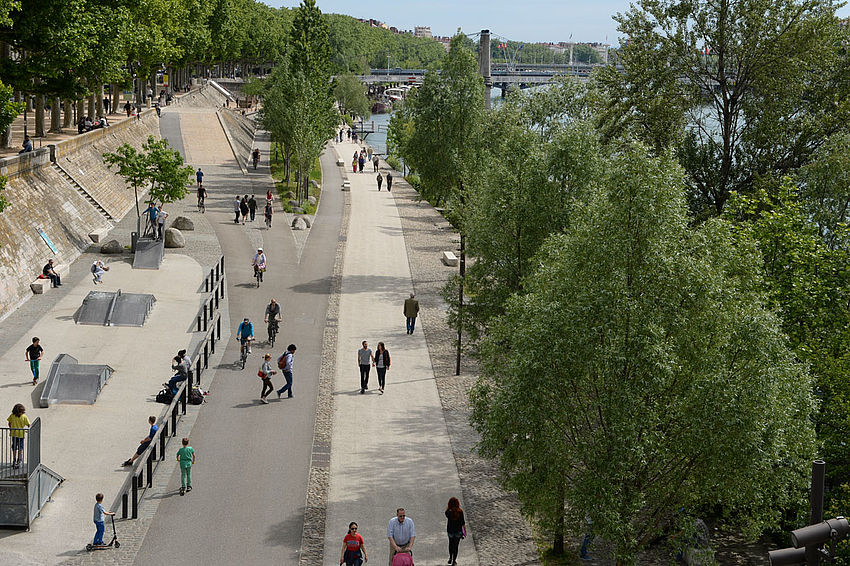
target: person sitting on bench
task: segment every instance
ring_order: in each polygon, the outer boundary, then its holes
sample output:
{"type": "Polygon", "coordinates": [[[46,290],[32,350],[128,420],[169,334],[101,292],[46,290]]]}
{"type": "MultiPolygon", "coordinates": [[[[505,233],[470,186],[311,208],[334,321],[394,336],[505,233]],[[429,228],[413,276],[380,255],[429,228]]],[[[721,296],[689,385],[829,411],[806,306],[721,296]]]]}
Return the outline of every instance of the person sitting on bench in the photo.
{"type": "Polygon", "coordinates": [[[56,287],[61,286],[61,279],[59,274],[55,271],[54,266],[53,259],[49,259],[47,263],[43,268],[43,275],[50,279],[52,283],[52,287],[56,287]]]}

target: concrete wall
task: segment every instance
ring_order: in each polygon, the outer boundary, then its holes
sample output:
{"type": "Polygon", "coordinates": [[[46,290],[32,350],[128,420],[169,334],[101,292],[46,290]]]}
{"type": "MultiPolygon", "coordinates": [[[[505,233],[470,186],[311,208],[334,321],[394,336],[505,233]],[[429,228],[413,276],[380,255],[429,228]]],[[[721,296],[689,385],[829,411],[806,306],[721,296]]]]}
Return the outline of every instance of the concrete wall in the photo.
{"type": "Polygon", "coordinates": [[[242,115],[240,111],[228,109],[221,109],[218,113],[221,119],[223,126],[227,132],[238,160],[242,163],[247,165],[251,160],[251,153],[253,149],[253,142],[256,129],[256,125],[254,121],[242,115]]]}
{"type": "MultiPolygon", "coordinates": [[[[51,148],[43,148],[32,152],[0,160],[0,173],[8,177],[7,186],[3,194],[10,204],[0,215],[0,320],[33,294],[29,285],[40,273],[48,258],[54,257],[58,265],[70,265],[91,243],[88,234],[102,228],[111,229],[112,225],[57,169],[51,161],[51,148]],[[57,249],[55,254],[40,235],[39,229],[45,233],[57,249]]],[[[160,139],[158,121],[154,110],[143,112],[141,120],[128,120],[107,128],[80,135],[52,146],[55,159],[95,200],[117,220],[135,207],[133,190],[125,188],[124,180],[105,166],[101,154],[113,151],[125,142],[139,148],[149,135],[160,139]]]]}

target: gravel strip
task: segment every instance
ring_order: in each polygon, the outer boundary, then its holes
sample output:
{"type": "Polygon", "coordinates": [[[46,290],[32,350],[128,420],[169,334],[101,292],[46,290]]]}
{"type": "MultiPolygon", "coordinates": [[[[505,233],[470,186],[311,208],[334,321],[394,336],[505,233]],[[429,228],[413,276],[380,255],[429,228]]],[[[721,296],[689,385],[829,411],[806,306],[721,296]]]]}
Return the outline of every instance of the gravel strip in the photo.
{"type": "Polygon", "coordinates": [[[519,502],[514,494],[504,491],[498,483],[499,471],[495,465],[479,456],[475,451],[478,435],[469,424],[470,407],[467,394],[477,378],[477,365],[467,356],[462,357],[461,376],[455,376],[456,350],[456,332],[447,325],[445,304],[440,294],[441,289],[457,269],[444,266],[440,261],[441,251],[458,251],[458,233],[443,228],[447,221],[426,201],[418,201],[418,194],[397,172],[392,191],[401,220],[415,292],[420,304],[419,325],[424,331],[459,475],[462,492],[462,502],[481,566],[500,564],[523,565],[540,564],[530,527],[521,514],[519,502]]]}

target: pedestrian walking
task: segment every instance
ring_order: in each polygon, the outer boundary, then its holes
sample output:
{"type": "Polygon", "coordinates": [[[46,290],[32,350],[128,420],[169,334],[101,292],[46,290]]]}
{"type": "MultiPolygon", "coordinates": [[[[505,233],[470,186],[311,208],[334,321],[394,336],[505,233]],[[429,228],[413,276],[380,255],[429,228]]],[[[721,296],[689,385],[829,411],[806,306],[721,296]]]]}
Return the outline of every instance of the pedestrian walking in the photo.
{"type": "Polygon", "coordinates": [[[367,149],[367,162],[371,162],[372,160],[372,158],[373,150],[370,145],[367,149]]]}
{"type": "Polygon", "coordinates": [[[364,394],[368,387],[369,376],[371,365],[374,361],[372,350],[368,348],[368,343],[364,340],[362,343],[362,348],[357,351],[358,362],[360,373],[360,380],[361,388],[360,393],[364,394]]]}
{"type": "Polygon", "coordinates": [[[255,217],[257,206],[257,202],[254,195],[251,195],[251,197],[248,201],[248,205],[250,216],[250,220],[252,223],[255,219],[255,217]]]}
{"type": "Polygon", "coordinates": [[[14,405],[11,413],[7,420],[10,431],[12,463],[17,468],[22,466],[24,453],[24,448],[25,430],[29,428],[30,422],[26,414],[26,410],[23,404],[18,403],[14,405]]]}
{"type": "Polygon", "coordinates": [[[274,389],[271,379],[271,376],[277,373],[276,371],[272,369],[271,360],[271,355],[267,353],[264,356],[264,360],[260,369],[258,372],[258,377],[260,377],[262,382],[262,388],[260,402],[264,404],[268,404],[267,397],[274,389]]]}
{"type": "Polygon", "coordinates": [[[390,368],[391,360],[390,355],[383,342],[378,342],[377,348],[374,354],[374,360],[373,364],[376,369],[379,385],[379,394],[384,394],[386,372],[390,368]]]}
{"type": "Polygon", "coordinates": [[[353,169],[353,173],[357,173],[358,158],[358,154],[355,150],[353,157],[352,165],[353,169]]]}
{"type": "Polygon", "coordinates": [[[404,315],[406,319],[407,334],[413,334],[415,326],[416,318],[418,316],[419,308],[419,304],[415,297],[414,293],[410,293],[409,298],[405,300],[403,310],[404,315]]]}
{"type": "Polygon", "coordinates": [[[387,172],[386,178],[387,190],[389,192],[391,191],[392,183],[393,178],[390,172],[387,172]]]}
{"type": "Polygon", "coordinates": [[[189,446],[189,438],[182,438],[182,448],[177,450],[176,457],[180,467],[181,473],[181,482],[180,495],[182,496],[187,492],[192,490],[191,472],[192,467],[195,463],[195,452],[193,447],[189,446]]]}
{"type": "Polygon", "coordinates": [[[126,116],[129,117],[131,116],[131,112],[132,106],[130,102],[131,101],[127,101],[124,106],[124,109],[126,113],[126,116]]]}
{"type": "Polygon", "coordinates": [[[235,216],[234,223],[238,224],[240,219],[241,204],[241,200],[239,196],[237,195],[234,202],[234,210],[235,216]]]}
{"type": "Polygon", "coordinates": [[[156,102],[155,107],[156,113],[158,118],[161,118],[161,108],[158,102],[157,104],[156,102]]]}
{"type": "Polygon", "coordinates": [[[240,213],[242,216],[242,223],[244,226],[249,213],[248,198],[246,194],[241,200],[239,205],[240,209],[240,213]]]}
{"type": "Polygon", "coordinates": [[[197,186],[200,187],[202,186],[204,174],[202,171],[200,167],[199,167],[196,173],[196,178],[197,186]]]}
{"type": "Polygon", "coordinates": [[[104,497],[103,493],[96,493],[96,502],[94,506],[93,521],[96,526],[96,532],[93,541],[93,545],[98,546],[104,546],[103,536],[105,531],[105,516],[111,516],[116,514],[113,512],[106,511],[102,504],[104,497]]]}
{"type": "Polygon", "coordinates": [[[383,179],[382,175],[379,172],[376,178],[377,182],[378,189],[379,193],[381,190],[383,179]]]}
{"type": "Polygon", "coordinates": [[[457,558],[460,541],[466,536],[464,513],[457,498],[452,496],[448,501],[445,513],[447,520],[446,530],[448,538],[449,564],[452,566],[457,566],[457,558]]]}
{"type": "Polygon", "coordinates": [[[39,370],[40,360],[42,359],[43,349],[40,343],[40,339],[37,337],[32,337],[32,344],[26,348],[26,359],[29,363],[33,378],[31,383],[36,386],[39,378],[39,370]]]}
{"type": "Polygon", "coordinates": [[[392,566],[394,556],[399,553],[406,552],[412,555],[412,548],[416,538],[415,527],[413,520],[406,516],[404,508],[398,508],[396,516],[389,520],[387,535],[389,542],[389,566],[392,566]]]}
{"type": "Polygon", "coordinates": [[[358,158],[359,172],[362,174],[365,163],[365,156],[366,154],[365,150],[361,150],[358,158]]]}
{"type": "Polygon", "coordinates": [[[358,526],[356,522],[350,522],[348,532],[344,537],[343,542],[340,560],[340,565],[351,566],[361,566],[364,561],[368,561],[366,553],[364,538],[358,533],[358,526]]]}
{"type": "Polygon", "coordinates": [[[294,395],[292,391],[294,354],[297,348],[295,344],[291,344],[287,347],[287,351],[277,359],[278,368],[282,370],[286,383],[282,388],[277,391],[278,398],[280,398],[285,390],[288,392],[287,398],[292,398],[294,395]]]}
{"type": "Polygon", "coordinates": [[[168,213],[162,209],[162,206],[159,206],[157,213],[157,240],[163,240],[164,236],[165,226],[166,220],[168,216],[168,213]]]}
{"type": "Polygon", "coordinates": [[[379,168],[379,159],[377,155],[378,154],[376,154],[372,156],[372,161],[374,168],[374,172],[378,172],[379,168]]]}

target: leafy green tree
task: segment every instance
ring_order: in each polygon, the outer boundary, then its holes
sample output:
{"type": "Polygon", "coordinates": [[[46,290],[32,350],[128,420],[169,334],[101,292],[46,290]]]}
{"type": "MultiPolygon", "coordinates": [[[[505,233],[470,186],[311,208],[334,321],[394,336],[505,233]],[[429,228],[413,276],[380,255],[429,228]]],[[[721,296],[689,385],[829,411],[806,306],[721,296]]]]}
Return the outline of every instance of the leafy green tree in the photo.
{"type": "Polygon", "coordinates": [[[847,131],[850,108],[850,85],[846,79],[847,57],[847,30],[841,27],[835,14],[838,5],[828,0],[756,0],[752,2],[696,2],[684,4],[675,0],[643,0],[633,4],[629,11],[616,17],[620,32],[630,40],[618,53],[624,72],[609,68],[600,74],[599,83],[607,94],[607,104],[599,119],[609,137],[636,135],[658,151],[677,145],[681,162],[688,173],[689,199],[693,212],[700,217],[720,214],[731,191],[751,191],[756,179],[764,175],[784,175],[809,162],[813,153],[834,133],[847,131]]]}
{"type": "Polygon", "coordinates": [[[148,190],[147,203],[152,204],[158,202],[165,204],[180,200],[188,194],[188,182],[194,171],[192,167],[185,166],[180,152],[170,149],[167,139],[158,140],[150,135],[140,151],[126,143],[119,146],[115,152],[103,154],[104,161],[111,167],[116,168],[118,174],[124,178],[127,185],[133,188],[135,194],[137,215],[141,216],[139,204],[139,189],[148,190]]]}
{"type": "Polygon", "coordinates": [[[581,63],[596,64],[601,63],[602,59],[598,52],[588,45],[584,44],[579,44],[574,46],[573,53],[574,60],[581,63]]]}
{"type": "Polygon", "coordinates": [[[806,470],[814,449],[811,416],[815,408],[807,369],[795,360],[775,316],[766,306],[759,259],[751,242],[734,237],[727,222],[716,218],[692,230],[688,225],[683,173],[670,155],[655,157],[641,145],[623,144],[607,161],[607,170],[596,187],[575,204],[567,231],[549,238],[534,261],[537,269],[523,280],[525,293],[509,300],[505,315],[494,324],[482,347],[482,377],[473,392],[473,424],[481,435],[480,450],[500,463],[509,487],[516,490],[525,511],[553,536],[557,550],[567,529],[584,533],[586,516],[591,519],[594,533],[613,543],[618,564],[635,564],[635,553],[661,534],[682,508],[694,513],[709,510],[754,530],[778,521],[782,507],[805,496],[806,470]]]}
{"type": "Polygon", "coordinates": [[[368,118],[371,114],[371,106],[366,94],[366,87],[353,75],[349,73],[337,77],[334,89],[335,97],[343,114],[349,114],[353,117],[368,118]]]}

